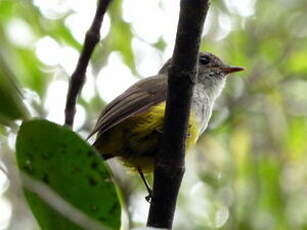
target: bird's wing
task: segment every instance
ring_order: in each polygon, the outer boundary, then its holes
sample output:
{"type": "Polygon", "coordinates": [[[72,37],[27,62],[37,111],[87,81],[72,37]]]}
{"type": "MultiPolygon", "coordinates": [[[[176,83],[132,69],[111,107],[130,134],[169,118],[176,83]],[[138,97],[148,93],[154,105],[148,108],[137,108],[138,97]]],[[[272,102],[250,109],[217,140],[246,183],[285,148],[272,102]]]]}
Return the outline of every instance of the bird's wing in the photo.
{"type": "Polygon", "coordinates": [[[126,119],[132,116],[145,111],[154,105],[166,100],[167,90],[167,79],[166,75],[160,75],[141,80],[129,88],[122,94],[116,98],[110,103],[107,105],[100,115],[98,120],[94,129],[90,134],[88,138],[95,134],[96,132],[103,133],[121,122],[126,119]]]}

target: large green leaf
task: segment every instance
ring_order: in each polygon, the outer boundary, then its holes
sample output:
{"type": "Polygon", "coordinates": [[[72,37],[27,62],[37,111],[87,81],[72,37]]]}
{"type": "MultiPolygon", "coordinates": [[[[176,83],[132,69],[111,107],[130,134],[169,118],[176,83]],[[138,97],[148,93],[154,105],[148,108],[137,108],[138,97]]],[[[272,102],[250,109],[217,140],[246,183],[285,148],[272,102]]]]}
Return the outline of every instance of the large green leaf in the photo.
{"type": "MultiPolygon", "coordinates": [[[[120,222],[121,210],[120,203],[115,186],[111,179],[110,173],[99,155],[84,141],[77,135],[69,129],[44,120],[34,120],[23,123],[18,134],[16,146],[18,165],[22,172],[34,179],[41,182],[65,200],[88,216],[105,226],[115,230],[120,229],[120,222]]],[[[64,215],[64,216],[54,209],[43,199],[36,193],[25,185],[26,197],[31,208],[40,225],[43,230],[66,229],[85,229],[73,223],[64,215]]]]}

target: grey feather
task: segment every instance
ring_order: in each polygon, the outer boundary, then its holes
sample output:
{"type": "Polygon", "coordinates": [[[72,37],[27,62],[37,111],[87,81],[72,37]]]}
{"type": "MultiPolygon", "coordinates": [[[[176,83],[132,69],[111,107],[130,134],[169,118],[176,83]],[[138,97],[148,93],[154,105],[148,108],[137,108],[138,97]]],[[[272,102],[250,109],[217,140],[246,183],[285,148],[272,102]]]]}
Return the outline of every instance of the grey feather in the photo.
{"type": "Polygon", "coordinates": [[[94,130],[90,133],[89,138],[97,132],[103,133],[115,126],[124,120],[132,116],[145,111],[154,105],[166,100],[167,88],[167,75],[163,74],[143,79],[129,88],[122,94],[116,98],[110,103],[107,105],[100,115],[94,130]]]}

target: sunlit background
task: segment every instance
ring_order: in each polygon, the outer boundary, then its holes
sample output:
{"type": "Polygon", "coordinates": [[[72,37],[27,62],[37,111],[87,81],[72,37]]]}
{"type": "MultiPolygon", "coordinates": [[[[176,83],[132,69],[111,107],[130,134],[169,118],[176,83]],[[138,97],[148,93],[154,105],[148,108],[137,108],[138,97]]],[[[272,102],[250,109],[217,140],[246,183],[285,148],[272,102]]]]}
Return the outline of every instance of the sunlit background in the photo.
{"type": "MultiPolygon", "coordinates": [[[[187,168],[179,198],[174,229],[183,230],[219,229],[232,230],[307,230],[307,51],[307,5],[305,0],[213,0],[204,28],[202,49],[215,53],[228,64],[244,66],[246,71],[230,77],[223,95],[217,103],[209,128],[187,159],[187,168]]],[[[0,48],[1,68],[8,68],[22,87],[25,101],[29,106],[32,114],[62,124],[64,120],[64,109],[69,77],[74,70],[85,35],[95,12],[96,0],[0,0],[0,48]]],[[[103,106],[139,79],[156,74],[163,63],[172,55],[178,18],[179,0],[115,0],[105,16],[101,32],[102,41],[95,51],[87,72],[87,79],[78,103],[74,129],[83,137],[87,136],[103,106]]],[[[25,230],[38,229],[23,199],[14,162],[14,145],[16,129],[0,126],[0,229],[25,230]]],[[[131,227],[142,226],[146,221],[149,206],[144,199],[146,193],[138,177],[127,173],[113,161],[115,174],[124,178],[121,186],[125,192],[131,227]]]]}

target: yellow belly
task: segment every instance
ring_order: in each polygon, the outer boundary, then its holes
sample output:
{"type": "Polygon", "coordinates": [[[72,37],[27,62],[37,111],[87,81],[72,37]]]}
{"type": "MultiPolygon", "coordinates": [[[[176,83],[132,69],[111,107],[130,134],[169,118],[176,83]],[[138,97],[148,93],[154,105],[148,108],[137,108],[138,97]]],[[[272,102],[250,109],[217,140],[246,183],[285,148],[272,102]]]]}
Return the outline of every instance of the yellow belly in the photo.
{"type": "MultiPolygon", "coordinates": [[[[153,168],[154,155],[159,151],[159,138],[160,138],[163,125],[163,119],[165,107],[165,102],[164,102],[150,108],[150,109],[145,112],[129,118],[106,132],[99,137],[100,141],[97,147],[102,154],[108,154],[119,157],[126,166],[134,168],[141,168],[143,172],[151,172],[153,168]]],[[[186,140],[186,147],[187,151],[197,140],[199,136],[199,126],[194,118],[193,113],[190,114],[188,136],[186,140]]]]}

